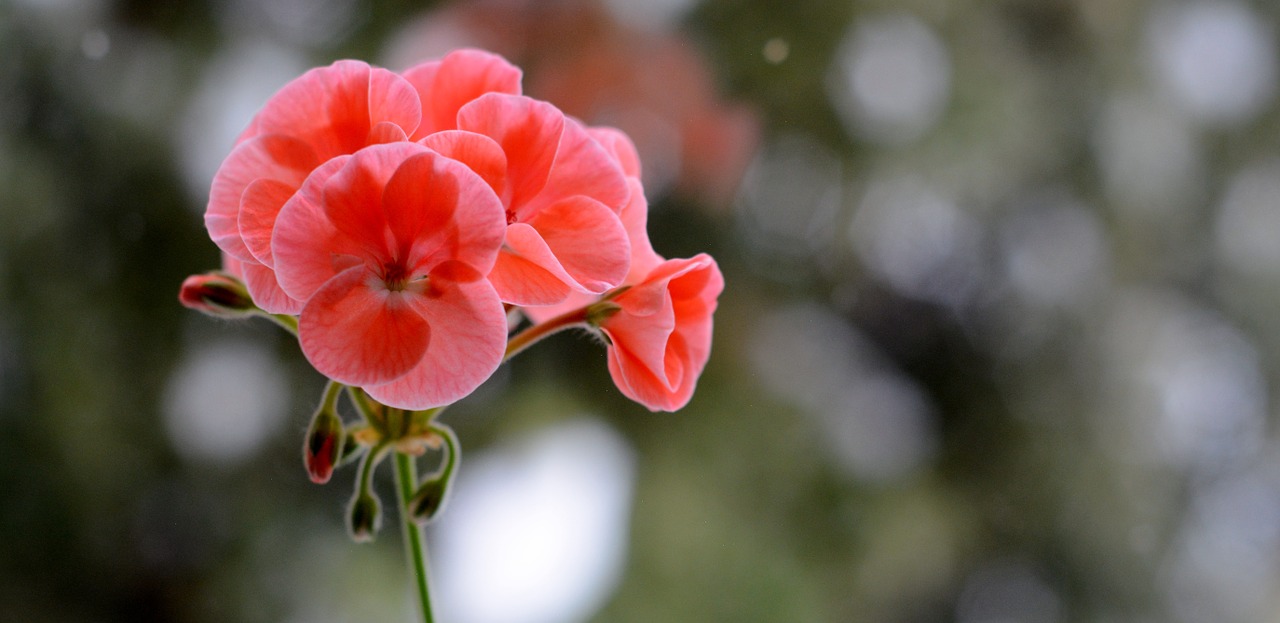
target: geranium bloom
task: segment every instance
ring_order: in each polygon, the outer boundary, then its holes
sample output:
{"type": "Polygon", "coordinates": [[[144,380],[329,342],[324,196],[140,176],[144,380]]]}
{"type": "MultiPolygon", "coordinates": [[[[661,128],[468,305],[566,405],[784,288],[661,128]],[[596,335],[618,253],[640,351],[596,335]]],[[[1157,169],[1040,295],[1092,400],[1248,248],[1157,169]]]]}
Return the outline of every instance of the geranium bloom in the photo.
{"type": "Polygon", "coordinates": [[[505,211],[486,181],[465,166],[414,143],[398,142],[366,148],[328,161],[313,172],[279,212],[271,244],[275,270],[283,291],[294,300],[306,301],[299,318],[299,339],[303,352],[317,370],[340,383],[364,387],[378,402],[402,408],[423,409],[450,403],[470,393],[498,367],[505,351],[507,323],[504,309],[493,287],[484,278],[494,263],[506,229],[505,211]]]}
{"type": "Polygon", "coordinates": [[[476,50],[459,50],[442,59],[417,66],[401,75],[357,61],[339,61],[327,67],[314,69],[286,85],[273,96],[245,130],[215,176],[204,220],[212,238],[224,252],[241,263],[246,285],[259,306],[273,313],[298,313],[305,301],[290,296],[278,286],[270,242],[277,214],[311,172],[336,156],[347,155],[369,145],[415,139],[435,131],[454,128],[458,108],[486,92],[520,93],[520,71],[496,55],[476,50]]]}
{"type": "MultiPolygon", "coordinates": [[[[622,132],[609,128],[591,128],[590,133],[607,149],[626,175],[632,193],[620,216],[629,241],[630,257],[629,272],[623,283],[626,289],[609,299],[618,309],[599,323],[599,328],[608,338],[606,345],[609,369],[615,383],[623,394],[653,410],[675,411],[687,404],[710,354],[713,316],[723,285],[723,278],[714,260],[705,254],[689,259],[666,260],[653,250],[647,234],[647,203],[640,182],[640,162],[633,144],[622,132]]],[[[534,322],[545,322],[558,315],[593,303],[598,298],[576,293],[561,304],[542,307],[528,307],[523,310],[534,322]]]]}
{"type": "Polygon", "coordinates": [[[705,253],[692,258],[668,260],[658,265],[643,279],[611,300],[620,308],[600,324],[600,329],[608,338],[607,354],[609,371],[616,385],[623,394],[653,410],[675,411],[687,404],[710,354],[713,315],[723,286],[723,278],[714,260],[705,253]]]}
{"type": "Polygon", "coordinates": [[[525,97],[490,92],[461,107],[457,116],[457,131],[440,132],[423,138],[422,144],[464,162],[488,181],[504,203],[508,225],[503,250],[489,278],[505,301],[518,305],[549,305],[563,301],[574,292],[598,294],[617,286],[627,274],[630,254],[628,238],[618,215],[632,193],[617,160],[578,122],[569,118],[550,104],[525,97]]]}

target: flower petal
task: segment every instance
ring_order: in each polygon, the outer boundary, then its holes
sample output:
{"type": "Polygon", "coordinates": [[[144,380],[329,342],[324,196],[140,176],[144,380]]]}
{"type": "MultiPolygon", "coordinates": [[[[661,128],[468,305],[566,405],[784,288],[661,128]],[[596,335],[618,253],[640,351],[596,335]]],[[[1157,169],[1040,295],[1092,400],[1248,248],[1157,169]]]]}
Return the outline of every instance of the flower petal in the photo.
{"type": "Polygon", "coordinates": [[[254,256],[245,245],[241,237],[238,221],[242,197],[247,186],[257,179],[276,180],[297,188],[319,161],[313,151],[304,143],[288,136],[273,134],[262,134],[244,141],[235,148],[222,163],[213,180],[205,216],[205,223],[212,239],[222,250],[241,260],[255,260],[254,256]]]}
{"type": "MultiPolygon", "coordinates": [[[[620,284],[627,275],[631,254],[627,233],[615,212],[599,202],[584,196],[573,196],[559,201],[533,215],[528,224],[536,230],[566,275],[572,279],[567,285],[594,294],[599,294],[620,284]]],[[[528,247],[518,246],[518,241],[512,246],[524,254],[528,247]]],[[[555,268],[543,262],[544,267],[553,272],[558,272],[555,268]]],[[[510,232],[507,240],[512,243],[510,232]]]]}
{"type": "Polygon", "coordinates": [[[270,249],[272,234],[278,213],[283,206],[293,195],[297,187],[277,180],[265,179],[257,179],[246,188],[241,199],[241,209],[238,221],[241,237],[255,260],[267,267],[274,266],[270,249]]]}
{"type": "Polygon", "coordinates": [[[386,213],[382,210],[384,190],[389,179],[409,156],[419,153],[427,153],[426,149],[414,143],[402,142],[367,147],[357,152],[325,185],[323,191],[323,207],[325,215],[342,234],[358,244],[371,256],[382,262],[391,260],[386,213]]]}
{"type": "Polygon", "coordinates": [[[621,168],[610,152],[599,144],[580,123],[567,118],[546,182],[535,197],[529,199],[527,205],[521,208],[522,220],[531,217],[522,215],[533,213],[567,197],[578,195],[585,195],[609,207],[616,215],[627,202],[630,190],[621,168]]]}
{"type": "Polygon", "coordinates": [[[458,115],[458,128],[488,136],[501,146],[507,160],[506,183],[502,198],[509,211],[514,213],[517,220],[524,220],[522,206],[534,198],[546,185],[566,121],[562,113],[552,105],[526,97],[489,93],[463,106],[458,115]]]}
{"type": "Polygon", "coordinates": [[[272,269],[254,262],[243,262],[240,267],[246,287],[256,305],[269,313],[297,315],[302,309],[305,302],[294,299],[281,289],[277,281],[276,275],[272,269]]]}
{"type": "Polygon", "coordinates": [[[368,144],[371,131],[379,122],[385,121],[400,126],[408,135],[418,128],[421,116],[421,106],[414,87],[397,74],[359,61],[343,60],[326,67],[313,69],[286,85],[269,100],[257,118],[258,130],[263,133],[279,133],[293,136],[309,144],[322,161],[338,155],[352,153],[368,144]]]}
{"type": "Polygon", "coordinates": [[[665,259],[653,249],[647,231],[648,204],[639,178],[627,178],[631,189],[629,199],[619,215],[630,245],[630,266],[625,283],[638,283],[665,259]]]}
{"type": "Polygon", "coordinates": [[[423,123],[413,137],[414,141],[435,132],[457,128],[458,111],[466,104],[486,93],[495,92],[520,95],[521,71],[498,55],[475,49],[460,49],[452,52],[439,61],[423,63],[404,72],[403,77],[416,88],[423,106],[423,123]]]}
{"type": "Polygon", "coordinates": [[[419,143],[449,158],[460,161],[477,174],[500,196],[504,192],[506,180],[507,159],[500,146],[489,137],[471,132],[450,130],[435,133],[423,138],[419,143]]]}
{"type": "Polygon", "coordinates": [[[305,356],[319,372],[338,382],[354,385],[385,384],[403,375],[418,364],[432,339],[430,326],[409,301],[419,295],[407,290],[395,292],[388,290],[362,265],[345,270],[331,279],[315,293],[302,310],[299,321],[299,340],[305,356]]]}
{"type": "Polygon", "coordinates": [[[623,393],[653,410],[677,410],[687,403],[710,355],[713,319],[717,299],[723,289],[723,278],[714,260],[704,253],[693,258],[670,260],[662,263],[641,283],[613,299],[622,308],[600,326],[610,339],[608,350],[609,370],[616,384],[623,393]]]}
{"type": "Polygon", "coordinates": [[[424,355],[414,368],[396,380],[383,384],[365,387],[371,396],[382,403],[401,408],[418,410],[449,404],[471,393],[490,376],[501,362],[505,351],[507,324],[505,311],[492,286],[487,280],[454,281],[452,273],[467,273],[469,269],[442,265],[440,270],[430,276],[430,296],[416,296],[409,299],[413,307],[432,328],[432,337],[424,355]]]}
{"type": "Polygon", "coordinates": [[[305,301],[326,282],[343,269],[350,266],[347,262],[334,262],[338,258],[363,255],[363,250],[340,233],[328,219],[323,206],[323,188],[330,178],[345,166],[352,156],[342,156],[333,159],[320,166],[309,176],[302,186],[281,209],[276,219],[272,237],[272,256],[277,278],[282,288],[293,298],[305,301]]]}
{"type": "Polygon", "coordinates": [[[555,305],[566,300],[573,292],[564,281],[536,263],[505,248],[500,252],[488,278],[503,301],[522,307],[555,305]]]}
{"type": "Polygon", "coordinates": [[[641,163],[636,147],[629,137],[623,131],[610,127],[600,126],[587,129],[592,137],[611,153],[620,166],[623,172],[627,177],[636,178],[641,178],[641,163]]]}

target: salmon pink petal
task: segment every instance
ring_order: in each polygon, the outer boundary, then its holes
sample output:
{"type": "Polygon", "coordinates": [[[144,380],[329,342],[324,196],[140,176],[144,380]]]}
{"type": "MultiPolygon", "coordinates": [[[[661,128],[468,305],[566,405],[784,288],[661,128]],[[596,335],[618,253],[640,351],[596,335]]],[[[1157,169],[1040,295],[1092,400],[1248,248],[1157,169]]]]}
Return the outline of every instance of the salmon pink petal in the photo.
{"type": "Polygon", "coordinates": [[[381,201],[386,220],[397,247],[393,253],[396,258],[407,258],[412,247],[424,240],[445,236],[454,216],[454,212],[458,205],[459,183],[455,176],[437,168],[436,164],[440,157],[432,152],[424,150],[405,159],[386,182],[381,201]]]}
{"type": "Polygon", "coordinates": [[[302,309],[304,302],[294,299],[282,290],[272,269],[255,262],[243,262],[240,268],[245,285],[256,305],[269,313],[297,315],[302,309]]]}
{"type": "Polygon", "coordinates": [[[250,184],[243,193],[239,218],[239,227],[241,236],[247,248],[257,261],[267,267],[273,266],[270,246],[273,230],[278,213],[283,206],[294,194],[296,187],[280,181],[268,179],[259,179],[250,184]]]}
{"type": "Polygon", "coordinates": [[[305,356],[319,372],[338,382],[353,385],[381,384],[394,380],[414,368],[428,349],[432,337],[429,325],[409,301],[417,296],[409,291],[394,292],[386,289],[364,266],[355,266],[335,276],[316,292],[303,308],[299,320],[299,341],[305,356]]]}
{"type": "Polygon", "coordinates": [[[465,131],[451,130],[438,132],[425,137],[419,143],[449,158],[460,161],[477,174],[500,196],[504,193],[507,164],[507,159],[500,146],[487,136],[465,131]]]}
{"type": "Polygon", "coordinates": [[[507,173],[506,184],[502,198],[509,211],[514,213],[516,220],[523,220],[526,216],[521,207],[535,197],[546,185],[566,122],[562,113],[552,105],[528,97],[489,93],[465,105],[458,113],[458,128],[488,136],[500,145],[507,158],[507,173]]]}
{"type": "Polygon", "coordinates": [[[588,129],[592,137],[610,152],[619,165],[626,176],[633,178],[641,178],[641,162],[634,144],[624,132],[615,128],[601,126],[588,129]]]}
{"type": "MultiPolygon", "coordinates": [[[[528,225],[535,229],[557,263],[572,280],[569,285],[592,293],[599,294],[618,285],[627,274],[631,253],[626,231],[615,212],[599,202],[584,196],[573,196],[559,201],[534,214],[528,225]]],[[[545,268],[558,272],[547,263],[543,263],[545,268]]],[[[512,245],[523,252],[528,249],[512,245]]],[[[509,245],[513,236],[508,232],[509,245]]]]}
{"type": "Polygon", "coordinates": [[[703,253],[690,259],[669,260],[656,267],[644,281],[619,295],[614,300],[622,309],[602,323],[601,328],[611,340],[608,352],[610,374],[623,393],[653,410],[675,410],[687,403],[710,354],[713,319],[717,299],[723,288],[723,278],[713,259],[703,253]]]}
{"type": "Polygon", "coordinates": [[[382,68],[370,68],[367,97],[369,132],[366,136],[366,144],[377,144],[370,138],[381,126],[390,125],[403,137],[396,140],[406,140],[408,135],[413,134],[421,123],[423,112],[421,101],[415,88],[399,74],[382,68]]]}
{"type": "Polygon", "coordinates": [[[667,382],[665,361],[668,341],[676,326],[676,316],[664,282],[636,286],[616,298],[615,302],[622,306],[624,310],[609,318],[601,327],[609,337],[615,350],[626,353],[655,374],[661,374],[662,381],[667,382]]]}
{"type": "Polygon", "coordinates": [[[368,144],[371,131],[379,122],[386,121],[399,126],[408,134],[416,130],[421,118],[421,105],[413,86],[395,73],[357,61],[343,60],[323,68],[313,69],[286,85],[269,100],[257,118],[259,132],[288,134],[308,143],[322,160],[343,154],[349,154],[368,144]]]}
{"type": "Polygon", "coordinates": [[[519,208],[521,220],[528,219],[530,215],[563,198],[578,195],[585,195],[609,207],[616,215],[627,202],[630,190],[622,170],[612,154],[598,143],[580,123],[566,118],[554,159],[545,183],[536,196],[527,200],[527,205],[519,208]]]}
{"type": "Polygon", "coordinates": [[[314,171],[278,214],[272,236],[272,254],[277,278],[282,288],[293,298],[305,301],[330,278],[350,266],[350,262],[340,259],[362,256],[364,252],[359,246],[340,234],[325,215],[322,190],[330,178],[345,166],[352,156],[341,156],[328,161],[314,171]]]}
{"type": "Polygon", "coordinates": [[[695,385],[691,382],[672,387],[666,382],[658,377],[648,368],[629,354],[613,349],[608,354],[607,361],[609,372],[619,390],[627,397],[647,407],[652,411],[676,411],[686,406],[692,396],[695,385]]]}
{"type": "Polygon", "coordinates": [[[297,188],[319,162],[314,152],[304,143],[288,136],[272,134],[257,135],[239,145],[226,158],[215,175],[211,188],[209,201],[205,214],[205,223],[212,239],[222,250],[242,260],[254,260],[254,256],[248,249],[241,238],[238,221],[243,193],[248,185],[258,179],[270,179],[279,181],[297,188]]]}
{"type": "Polygon", "coordinates": [[[407,135],[403,128],[393,123],[383,121],[376,123],[369,131],[366,141],[368,145],[398,142],[407,140],[407,135]]]}
{"type": "Polygon", "coordinates": [[[389,260],[391,250],[388,246],[388,224],[384,210],[377,208],[383,205],[383,194],[387,182],[407,157],[419,153],[426,153],[426,148],[408,142],[372,146],[361,150],[327,181],[323,191],[323,203],[325,215],[342,234],[358,244],[371,256],[383,261],[389,260]]]}
{"type": "Polygon", "coordinates": [[[573,292],[563,280],[533,261],[517,254],[509,249],[505,248],[499,254],[488,278],[499,295],[502,301],[523,307],[555,305],[566,300],[573,292]]]}
{"type": "Polygon", "coordinates": [[[521,71],[498,55],[474,49],[460,49],[452,52],[440,60],[421,64],[404,72],[403,77],[414,86],[423,106],[423,124],[414,135],[414,140],[438,131],[456,129],[458,112],[464,105],[486,93],[495,92],[517,95],[521,93],[521,71]]]}
{"type": "Polygon", "coordinates": [[[631,188],[629,199],[619,216],[627,235],[630,246],[630,268],[625,282],[637,283],[665,260],[652,247],[647,231],[648,204],[640,180],[636,178],[628,178],[628,183],[631,188]]]}
{"type": "Polygon", "coordinates": [[[410,297],[411,304],[432,329],[432,337],[421,359],[413,369],[397,379],[388,383],[364,387],[378,401],[395,407],[418,410],[449,404],[468,395],[489,377],[501,362],[505,351],[507,326],[506,314],[496,292],[487,280],[453,281],[452,275],[470,273],[470,268],[442,265],[431,277],[430,295],[410,297]]]}

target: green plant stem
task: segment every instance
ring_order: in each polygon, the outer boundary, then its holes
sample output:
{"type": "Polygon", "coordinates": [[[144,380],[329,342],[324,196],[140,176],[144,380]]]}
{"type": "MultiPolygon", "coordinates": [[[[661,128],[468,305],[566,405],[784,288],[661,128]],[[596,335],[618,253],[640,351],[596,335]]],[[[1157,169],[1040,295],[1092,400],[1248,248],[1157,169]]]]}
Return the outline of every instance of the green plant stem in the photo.
{"type": "Polygon", "coordinates": [[[442,437],[447,449],[447,455],[443,467],[441,468],[440,475],[443,480],[450,483],[459,461],[460,453],[458,440],[456,435],[450,427],[438,422],[433,422],[430,426],[431,430],[442,437]]]}
{"type": "Polygon", "coordinates": [[[404,538],[406,553],[410,560],[414,575],[416,588],[421,608],[422,620],[426,623],[434,623],[430,598],[425,544],[421,529],[411,516],[408,505],[416,489],[417,476],[413,457],[397,452],[395,456],[395,467],[399,504],[399,513],[404,532],[404,538]]]}

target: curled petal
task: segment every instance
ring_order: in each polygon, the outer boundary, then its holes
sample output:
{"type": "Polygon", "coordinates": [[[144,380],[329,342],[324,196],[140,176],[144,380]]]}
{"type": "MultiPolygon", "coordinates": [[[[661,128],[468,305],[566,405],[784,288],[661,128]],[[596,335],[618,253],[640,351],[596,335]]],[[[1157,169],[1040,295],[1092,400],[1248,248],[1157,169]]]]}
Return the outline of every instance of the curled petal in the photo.
{"type": "Polygon", "coordinates": [[[601,328],[609,337],[609,371],[620,391],[651,409],[671,411],[681,408],[687,403],[710,354],[713,320],[717,299],[723,288],[723,278],[713,259],[702,254],[689,259],[668,260],[654,269],[648,277],[614,299],[621,309],[602,323],[601,328]]]}
{"type": "MultiPolygon", "coordinates": [[[[574,196],[559,201],[534,215],[528,224],[537,231],[558,266],[545,262],[544,267],[557,274],[562,267],[564,274],[572,280],[567,283],[572,288],[595,294],[601,293],[620,284],[627,274],[631,253],[627,233],[617,215],[603,204],[584,196],[574,196]]],[[[525,251],[519,245],[520,239],[514,240],[508,235],[513,247],[525,251]]]]}
{"type": "Polygon", "coordinates": [[[520,95],[521,71],[498,55],[474,49],[460,49],[452,52],[439,61],[423,63],[404,72],[403,76],[415,88],[423,106],[423,123],[413,137],[414,141],[435,132],[456,129],[458,112],[465,104],[489,92],[520,95]]]}
{"type": "Polygon", "coordinates": [[[505,350],[507,323],[505,311],[492,286],[484,279],[453,281],[453,270],[465,275],[467,268],[441,266],[441,270],[430,275],[429,296],[417,296],[409,299],[414,308],[432,328],[432,339],[421,359],[413,369],[394,381],[364,388],[376,400],[395,407],[419,410],[449,404],[471,393],[490,376],[501,362],[505,350]]]}
{"type": "Polygon", "coordinates": [[[431,339],[431,327],[410,302],[417,295],[411,291],[390,291],[363,266],[356,266],[341,273],[330,280],[313,295],[302,311],[299,320],[299,340],[305,356],[320,373],[339,382],[354,385],[380,384],[394,380],[414,368],[427,350],[431,339]]]}

